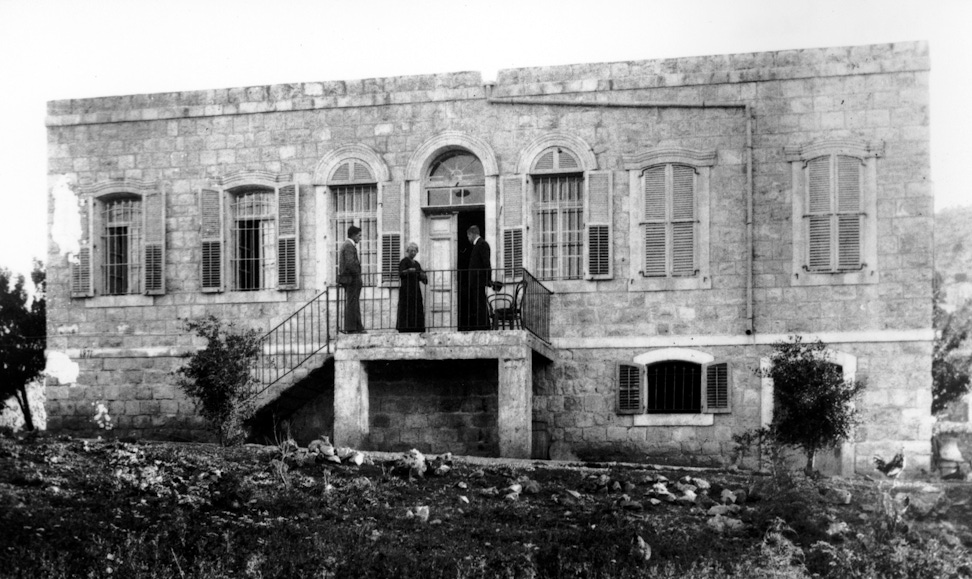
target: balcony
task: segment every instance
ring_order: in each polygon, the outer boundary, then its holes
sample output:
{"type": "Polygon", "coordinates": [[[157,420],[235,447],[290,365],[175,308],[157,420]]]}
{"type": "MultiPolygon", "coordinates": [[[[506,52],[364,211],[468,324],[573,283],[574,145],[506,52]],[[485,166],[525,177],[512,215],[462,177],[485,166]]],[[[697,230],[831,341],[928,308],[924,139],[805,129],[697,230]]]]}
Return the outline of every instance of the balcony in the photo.
{"type": "MultiPolygon", "coordinates": [[[[361,324],[365,332],[432,333],[513,330],[522,330],[549,344],[550,305],[552,292],[524,268],[512,270],[503,269],[483,270],[434,270],[399,275],[379,274],[364,274],[359,301],[361,324]]],[[[337,293],[337,327],[341,334],[355,333],[354,322],[347,312],[347,287],[339,286],[337,293]]]]}

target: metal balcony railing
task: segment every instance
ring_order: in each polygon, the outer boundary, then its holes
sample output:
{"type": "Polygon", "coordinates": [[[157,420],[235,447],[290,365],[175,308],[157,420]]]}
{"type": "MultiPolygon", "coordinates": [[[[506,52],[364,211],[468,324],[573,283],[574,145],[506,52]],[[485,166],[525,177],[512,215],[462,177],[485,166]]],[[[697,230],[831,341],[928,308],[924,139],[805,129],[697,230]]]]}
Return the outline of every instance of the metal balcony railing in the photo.
{"type": "Polygon", "coordinates": [[[254,399],[298,368],[311,357],[328,347],[329,342],[336,332],[332,325],[335,318],[330,311],[330,295],[333,299],[334,291],[330,287],[326,289],[266,334],[261,341],[261,348],[253,364],[254,384],[248,399],[254,399]]]}
{"type": "Polygon", "coordinates": [[[339,286],[337,297],[337,329],[343,333],[380,331],[423,332],[432,330],[453,331],[483,331],[509,329],[524,329],[544,341],[549,341],[550,304],[552,292],[524,268],[512,270],[501,269],[483,270],[432,270],[421,272],[367,274],[363,276],[358,301],[360,324],[348,306],[348,286],[339,286]]]}

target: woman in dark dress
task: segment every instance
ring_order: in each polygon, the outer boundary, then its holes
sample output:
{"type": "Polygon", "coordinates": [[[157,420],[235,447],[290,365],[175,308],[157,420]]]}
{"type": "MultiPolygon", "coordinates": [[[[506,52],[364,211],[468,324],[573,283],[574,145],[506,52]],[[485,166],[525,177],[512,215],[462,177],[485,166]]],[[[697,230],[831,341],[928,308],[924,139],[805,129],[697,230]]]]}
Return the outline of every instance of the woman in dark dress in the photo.
{"type": "Polygon", "coordinates": [[[397,328],[399,332],[425,332],[424,308],[421,288],[419,283],[428,284],[428,279],[419,262],[414,259],[419,250],[418,245],[411,241],[406,247],[406,256],[400,261],[399,268],[401,283],[398,307],[397,328]]]}

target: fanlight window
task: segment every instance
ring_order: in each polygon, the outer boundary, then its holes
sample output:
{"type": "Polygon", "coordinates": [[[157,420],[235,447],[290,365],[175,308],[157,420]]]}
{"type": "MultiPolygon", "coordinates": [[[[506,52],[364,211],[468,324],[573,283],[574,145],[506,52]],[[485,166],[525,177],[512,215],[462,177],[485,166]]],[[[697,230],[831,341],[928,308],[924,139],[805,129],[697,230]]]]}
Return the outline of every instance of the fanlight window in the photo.
{"type": "Polygon", "coordinates": [[[481,160],[467,151],[457,150],[445,153],[432,163],[427,181],[425,202],[427,206],[448,206],[481,205],[485,203],[485,173],[481,160]]]}

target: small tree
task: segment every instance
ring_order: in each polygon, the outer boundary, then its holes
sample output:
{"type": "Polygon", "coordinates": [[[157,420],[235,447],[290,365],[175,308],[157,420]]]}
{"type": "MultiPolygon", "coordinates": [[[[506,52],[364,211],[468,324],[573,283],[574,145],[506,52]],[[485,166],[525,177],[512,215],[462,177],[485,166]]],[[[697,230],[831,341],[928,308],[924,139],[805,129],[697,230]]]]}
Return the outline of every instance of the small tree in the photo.
{"type": "Polygon", "coordinates": [[[941,274],[936,272],[933,281],[933,322],[936,334],[933,350],[932,370],[933,380],[932,412],[936,414],[945,411],[949,404],[959,399],[969,391],[970,383],[970,367],[972,367],[972,354],[968,349],[968,339],[972,333],[972,308],[968,301],[953,312],[946,311],[943,307],[946,296],[942,282],[941,274]]]}
{"type": "Polygon", "coordinates": [[[200,413],[209,423],[223,445],[235,444],[243,440],[245,433],[243,422],[252,414],[252,405],[247,399],[253,379],[251,372],[251,365],[260,348],[258,331],[247,329],[237,329],[233,323],[224,324],[214,316],[210,315],[200,320],[186,322],[186,329],[207,340],[207,345],[204,349],[188,356],[189,362],[175,372],[180,376],[176,384],[194,401],[200,413]]]}
{"type": "Polygon", "coordinates": [[[35,260],[31,276],[36,292],[33,301],[28,305],[29,299],[23,276],[17,276],[12,287],[10,281],[14,278],[9,270],[0,267],[0,403],[14,397],[23,413],[25,430],[34,430],[33,418],[27,395],[27,384],[39,377],[45,366],[46,332],[45,271],[41,262],[35,260]]]}
{"type": "Polygon", "coordinates": [[[819,450],[832,447],[849,438],[855,425],[859,421],[858,413],[851,403],[865,388],[864,380],[844,380],[841,367],[828,361],[825,351],[826,345],[819,341],[805,342],[797,335],[789,341],[776,342],[770,359],[771,367],[763,373],[773,379],[775,400],[774,415],[769,434],[777,443],[803,450],[807,457],[805,473],[812,474],[814,457],[819,450]]]}

